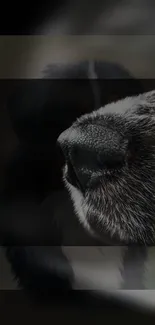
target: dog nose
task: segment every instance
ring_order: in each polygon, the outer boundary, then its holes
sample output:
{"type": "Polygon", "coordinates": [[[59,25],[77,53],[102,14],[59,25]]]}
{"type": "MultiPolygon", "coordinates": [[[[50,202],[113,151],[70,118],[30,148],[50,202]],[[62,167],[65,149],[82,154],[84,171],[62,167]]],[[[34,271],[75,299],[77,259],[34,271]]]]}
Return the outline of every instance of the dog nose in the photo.
{"type": "Polygon", "coordinates": [[[61,149],[66,159],[68,158],[68,155],[69,149],[71,145],[70,134],[71,132],[70,128],[62,132],[59,136],[57,140],[57,144],[61,149]]]}
{"type": "Polygon", "coordinates": [[[96,177],[103,175],[103,172],[108,171],[119,169],[124,165],[127,147],[127,141],[121,137],[118,133],[113,130],[109,130],[106,128],[94,125],[89,125],[82,128],[70,128],[63,132],[59,137],[57,141],[62,150],[66,160],[67,166],[67,175],[69,180],[73,185],[78,184],[84,189],[86,189],[89,182],[93,177],[94,181],[96,177]]]}
{"type": "Polygon", "coordinates": [[[86,142],[82,140],[82,134],[78,129],[70,128],[61,133],[58,139],[57,140],[57,144],[61,149],[65,158],[67,167],[67,180],[73,185],[79,188],[84,191],[89,181],[91,173],[89,168],[91,160],[90,157],[90,152],[88,157],[86,142]]]}

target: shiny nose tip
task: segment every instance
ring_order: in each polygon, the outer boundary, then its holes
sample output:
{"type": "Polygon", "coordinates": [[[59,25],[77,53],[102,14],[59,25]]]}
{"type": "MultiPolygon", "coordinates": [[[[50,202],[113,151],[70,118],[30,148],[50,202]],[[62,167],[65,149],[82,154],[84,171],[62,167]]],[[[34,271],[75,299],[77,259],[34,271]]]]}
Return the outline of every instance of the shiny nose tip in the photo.
{"type": "Polygon", "coordinates": [[[61,147],[64,145],[62,144],[65,144],[68,140],[69,135],[70,131],[70,129],[67,129],[61,133],[57,139],[56,143],[61,147]]]}
{"type": "Polygon", "coordinates": [[[59,146],[61,146],[61,142],[62,142],[61,138],[61,134],[60,134],[56,141],[56,145],[59,146]]]}
{"type": "Polygon", "coordinates": [[[68,148],[68,146],[73,145],[73,142],[74,144],[76,137],[77,139],[77,135],[76,133],[72,127],[71,127],[67,129],[61,133],[57,139],[57,141],[56,141],[58,146],[62,149],[68,148]]]}
{"type": "Polygon", "coordinates": [[[65,134],[64,133],[66,132],[62,132],[57,139],[56,144],[60,147],[62,147],[65,142],[65,134]]]}

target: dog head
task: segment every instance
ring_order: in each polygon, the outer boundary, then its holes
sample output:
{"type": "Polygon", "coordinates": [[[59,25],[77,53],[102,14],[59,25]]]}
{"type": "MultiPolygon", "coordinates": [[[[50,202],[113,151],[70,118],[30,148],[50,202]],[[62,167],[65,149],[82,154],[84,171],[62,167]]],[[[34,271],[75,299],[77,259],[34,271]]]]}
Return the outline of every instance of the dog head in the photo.
{"type": "Polygon", "coordinates": [[[135,97],[130,97],[107,105],[91,113],[81,117],[68,129],[63,132],[58,138],[58,142],[65,156],[66,163],[63,169],[63,178],[66,186],[70,193],[75,209],[77,215],[87,229],[93,234],[99,236],[102,241],[107,235],[110,240],[124,244],[151,244],[155,242],[155,90],[135,97]]]}

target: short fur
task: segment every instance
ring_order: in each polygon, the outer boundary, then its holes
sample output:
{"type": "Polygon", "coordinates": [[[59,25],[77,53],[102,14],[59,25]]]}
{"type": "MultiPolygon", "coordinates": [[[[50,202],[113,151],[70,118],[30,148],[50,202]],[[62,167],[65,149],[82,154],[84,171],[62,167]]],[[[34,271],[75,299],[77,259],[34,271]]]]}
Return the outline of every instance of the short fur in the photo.
{"type": "Polygon", "coordinates": [[[119,101],[109,104],[90,114],[85,115],[80,118],[67,130],[60,135],[58,142],[64,151],[66,158],[66,166],[71,163],[78,180],[81,185],[85,176],[87,180],[82,188],[68,180],[68,169],[64,167],[63,177],[65,184],[71,195],[77,216],[82,222],[85,228],[100,237],[103,242],[107,235],[112,243],[139,244],[153,244],[155,241],[155,117],[155,91],[151,91],[134,97],[129,97],[119,101]],[[117,155],[122,158],[123,164],[119,166],[116,159],[117,155]],[[110,162],[113,166],[106,166],[106,160],[109,156],[110,162]],[[77,147],[76,159],[75,159],[73,150],[77,147]]]}

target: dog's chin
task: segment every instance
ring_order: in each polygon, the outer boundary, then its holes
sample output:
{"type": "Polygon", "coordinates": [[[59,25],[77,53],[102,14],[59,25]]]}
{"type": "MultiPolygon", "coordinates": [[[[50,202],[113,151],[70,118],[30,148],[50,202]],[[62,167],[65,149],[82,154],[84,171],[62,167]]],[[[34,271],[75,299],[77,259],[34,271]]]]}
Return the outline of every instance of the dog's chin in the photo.
{"type": "Polygon", "coordinates": [[[72,201],[75,213],[80,223],[90,235],[96,237],[96,235],[92,229],[91,228],[86,218],[88,209],[87,205],[85,203],[85,199],[83,194],[81,190],[78,186],[77,184],[73,184],[73,181],[70,182],[70,180],[68,176],[68,169],[66,164],[63,170],[63,178],[64,184],[69,193],[70,197],[72,201]]]}
{"type": "Polygon", "coordinates": [[[125,243],[119,239],[113,236],[105,230],[105,232],[102,226],[97,229],[89,222],[87,217],[89,208],[86,202],[84,193],[83,192],[79,186],[79,184],[74,182],[72,178],[72,181],[68,175],[68,168],[67,164],[66,164],[63,169],[63,178],[64,184],[69,193],[70,197],[72,201],[75,213],[80,223],[90,235],[97,239],[100,244],[103,245],[124,245],[125,243]]]}

